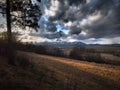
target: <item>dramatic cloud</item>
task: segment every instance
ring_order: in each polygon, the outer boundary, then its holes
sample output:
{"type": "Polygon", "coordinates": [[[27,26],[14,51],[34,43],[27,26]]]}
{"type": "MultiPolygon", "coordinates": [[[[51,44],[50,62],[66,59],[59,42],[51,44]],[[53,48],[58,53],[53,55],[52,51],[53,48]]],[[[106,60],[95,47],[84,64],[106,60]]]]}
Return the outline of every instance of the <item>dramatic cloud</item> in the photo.
{"type": "MultiPolygon", "coordinates": [[[[31,40],[40,42],[41,41],[67,41],[71,42],[76,41],[81,41],[86,43],[90,43],[97,44],[95,43],[105,44],[109,44],[116,43],[120,44],[120,0],[41,0],[41,3],[37,2],[37,0],[32,0],[32,3],[40,6],[42,12],[42,16],[39,21],[38,24],[40,28],[39,27],[39,32],[30,34],[31,32],[24,35],[23,34],[24,41],[27,41],[28,37],[31,40]],[[39,37],[38,39],[36,38],[39,37]]],[[[3,23],[4,20],[6,19],[2,18],[0,23],[0,27],[5,27],[3,23]]],[[[1,19],[1,14],[0,17],[1,19]]]]}
{"type": "Polygon", "coordinates": [[[39,23],[39,25],[44,34],[42,32],[42,36],[46,37],[50,39],[57,38],[59,39],[60,38],[72,37],[73,39],[82,40],[92,38],[98,39],[101,38],[114,38],[120,36],[120,0],[42,0],[41,7],[41,8],[43,15],[40,20],[39,23]],[[59,25],[59,28],[56,27],[59,25]],[[46,33],[48,32],[52,32],[50,33],[46,33]],[[63,32],[62,33],[62,34],[59,33],[63,32]],[[61,30],[60,28],[61,26],[61,30]],[[47,32],[45,32],[46,30],[47,32]]]}

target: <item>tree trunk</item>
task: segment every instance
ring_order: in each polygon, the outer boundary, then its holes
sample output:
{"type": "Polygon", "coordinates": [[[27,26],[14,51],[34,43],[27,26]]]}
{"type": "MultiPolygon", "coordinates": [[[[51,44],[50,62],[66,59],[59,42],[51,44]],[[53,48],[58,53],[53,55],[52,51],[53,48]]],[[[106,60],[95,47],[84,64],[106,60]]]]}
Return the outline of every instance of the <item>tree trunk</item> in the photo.
{"type": "Polygon", "coordinates": [[[8,42],[8,59],[9,61],[7,62],[13,65],[14,63],[14,51],[12,39],[11,25],[11,20],[10,7],[10,0],[6,0],[6,7],[7,5],[6,10],[6,14],[7,28],[8,42]]]}

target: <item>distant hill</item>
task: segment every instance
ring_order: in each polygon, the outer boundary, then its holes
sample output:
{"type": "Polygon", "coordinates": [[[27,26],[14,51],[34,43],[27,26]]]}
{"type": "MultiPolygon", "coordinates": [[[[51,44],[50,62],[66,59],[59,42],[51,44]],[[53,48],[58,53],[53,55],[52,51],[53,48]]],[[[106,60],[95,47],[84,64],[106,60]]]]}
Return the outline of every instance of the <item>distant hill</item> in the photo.
{"type": "Polygon", "coordinates": [[[34,44],[36,45],[42,45],[55,46],[120,46],[120,44],[88,44],[81,42],[76,42],[78,41],[74,42],[42,42],[34,44]]]}
{"type": "Polygon", "coordinates": [[[87,46],[120,46],[120,44],[87,44],[87,46]]]}
{"type": "Polygon", "coordinates": [[[86,44],[82,42],[43,42],[39,43],[36,43],[36,45],[43,45],[56,46],[85,46],[86,44]]]}

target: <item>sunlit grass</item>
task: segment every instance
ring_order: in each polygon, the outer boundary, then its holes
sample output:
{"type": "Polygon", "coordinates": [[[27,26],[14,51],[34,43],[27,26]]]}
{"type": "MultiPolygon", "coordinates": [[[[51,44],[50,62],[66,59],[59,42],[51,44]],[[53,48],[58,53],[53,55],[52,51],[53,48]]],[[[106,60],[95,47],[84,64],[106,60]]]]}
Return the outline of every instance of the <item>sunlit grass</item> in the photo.
{"type": "MultiPolygon", "coordinates": [[[[114,89],[118,89],[120,85],[120,66],[109,65],[105,64],[99,64],[90,62],[74,60],[72,59],[61,58],[50,56],[44,55],[40,55],[32,53],[27,53],[23,52],[22,54],[27,55],[34,64],[40,68],[40,67],[44,67],[43,69],[47,68],[48,76],[49,74],[51,75],[55,78],[59,80],[59,81],[63,81],[65,84],[65,82],[71,84],[68,86],[72,88],[76,85],[73,84],[76,84],[79,89],[82,89],[87,88],[85,89],[91,88],[98,89],[96,88],[102,89],[102,88],[106,89],[110,88],[114,89]]],[[[66,85],[65,87],[67,87],[66,85]]]]}

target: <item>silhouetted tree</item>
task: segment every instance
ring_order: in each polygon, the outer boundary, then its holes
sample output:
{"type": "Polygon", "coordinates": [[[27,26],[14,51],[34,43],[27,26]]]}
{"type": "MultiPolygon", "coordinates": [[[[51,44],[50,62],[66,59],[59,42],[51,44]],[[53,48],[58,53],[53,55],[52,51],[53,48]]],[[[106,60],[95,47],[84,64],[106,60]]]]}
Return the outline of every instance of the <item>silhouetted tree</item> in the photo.
{"type": "Polygon", "coordinates": [[[6,0],[6,14],[7,26],[8,40],[8,47],[9,45],[8,50],[9,48],[8,53],[9,63],[12,64],[14,64],[14,52],[12,44],[12,38],[11,25],[11,20],[10,7],[10,0],[6,0]]]}
{"type": "MultiPolygon", "coordinates": [[[[25,26],[33,28],[37,30],[38,25],[37,23],[41,15],[40,7],[38,5],[34,4],[33,5],[31,0],[6,0],[6,3],[2,2],[0,2],[0,9],[2,9],[2,12],[0,12],[1,13],[3,14],[4,17],[6,13],[7,29],[8,40],[9,52],[9,56],[8,54],[9,62],[10,64],[14,64],[14,51],[12,38],[12,34],[11,25],[15,25],[19,26],[23,28],[27,27],[25,26]]],[[[39,2],[42,0],[36,0],[39,2]]]]}

